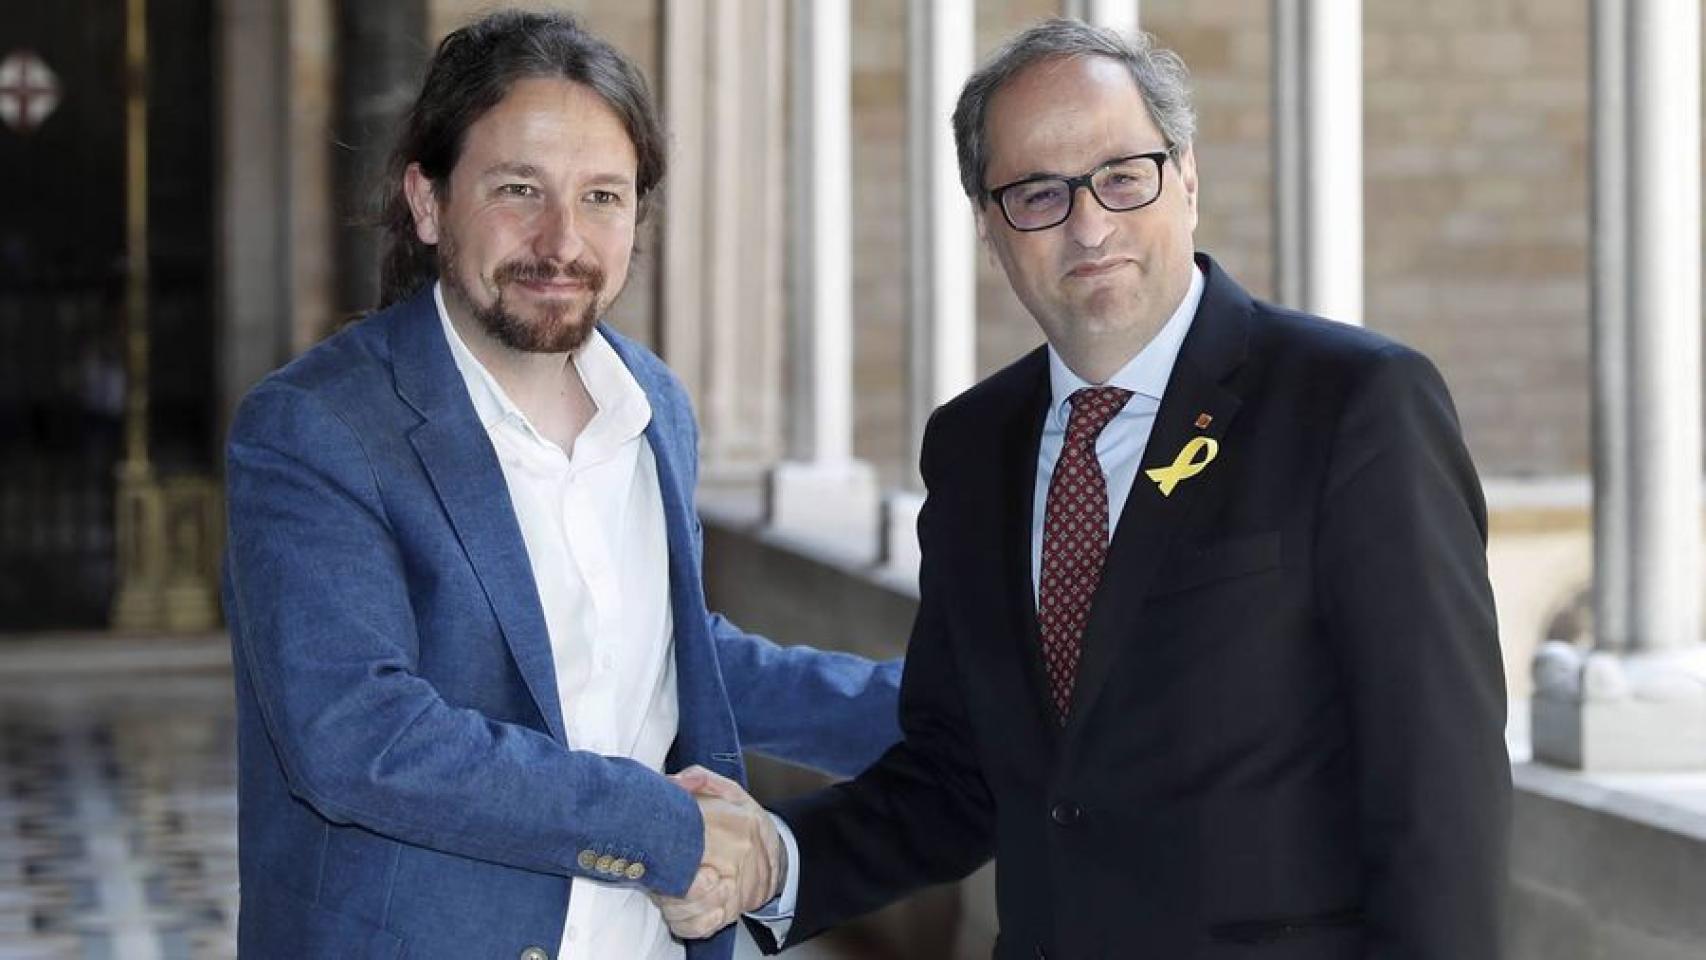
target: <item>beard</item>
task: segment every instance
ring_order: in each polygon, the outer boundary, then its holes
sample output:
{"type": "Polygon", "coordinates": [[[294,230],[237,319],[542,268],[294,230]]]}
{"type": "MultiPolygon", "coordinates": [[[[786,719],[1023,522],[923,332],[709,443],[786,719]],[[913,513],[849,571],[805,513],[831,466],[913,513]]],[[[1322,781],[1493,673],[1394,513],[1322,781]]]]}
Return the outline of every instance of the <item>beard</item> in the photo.
{"type": "Polygon", "coordinates": [[[597,265],[577,259],[565,264],[549,260],[513,260],[500,264],[493,272],[490,284],[497,292],[489,304],[479,305],[456,266],[459,248],[453,235],[446,234],[438,246],[439,275],[453,296],[468,306],[479,326],[504,347],[523,353],[573,353],[586,342],[607,305],[602,299],[607,274],[597,265]],[[506,302],[506,293],[511,284],[544,282],[573,279],[584,284],[585,304],[577,310],[572,304],[547,301],[540,304],[540,316],[531,320],[516,313],[506,302]]]}

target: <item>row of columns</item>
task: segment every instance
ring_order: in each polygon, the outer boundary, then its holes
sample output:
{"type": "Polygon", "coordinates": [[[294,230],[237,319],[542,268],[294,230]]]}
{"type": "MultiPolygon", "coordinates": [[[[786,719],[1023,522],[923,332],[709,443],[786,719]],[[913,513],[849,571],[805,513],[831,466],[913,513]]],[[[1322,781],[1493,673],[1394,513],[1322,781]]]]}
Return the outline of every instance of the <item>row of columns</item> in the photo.
{"type": "MultiPolygon", "coordinates": [[[[1533,735],[1536,757],[1572,767],[1706,768],[1706,651],[1701,642],[1701,430],[1700,0],[1593,0],[1592,295],[1595,626],[1591,650],[1548,643],[1536,659],[1533,735]]],[[[792,423],[784,465],[772,475],[772,513],[779,528],[810,539],[841,524],[876,553],[878,497],[870,469],[853,458],[848,17],[847,0],[666,0],[663,81],[679,152],[697,157],[706,190],[678,163],[663,256],[663,346],[705,410],[708,470],[730,459],[771,460],[763,440],[792,423]],[[815,184],[789,203],[774,190],[791,127],[799,139],[797,184],[815,184]],[[792,277],[795,309],[781,302],[787,208],[799,212],[791,240],[802,271],[792,277]],[[748,256],[779,274],[750,286],[733,286],[748,256]],[[787,61],[812,68],[794,74],[792,123],[777,109],[789,98],[787,61]],[[791,4],[799,30],[792,42],[776,27],[791,4]],[[745,405],[752,396],[789,398],[783,406],[745,405]],[[742,322],[756,310],[777,327],[742,322]],[[782,377],[784,339],[796,345],[782,377]],[[699,194],[722,206],[693,206],[699,194]]],[[[1351,322],[1361,316],[1361,189],[1360,152],[1360,28],[1354,0],[1273,0],[1277,287],[1282,301],[1351,322]]],[[[971,62],[973,0],[917,0],[910,6],[909,101],[912,184],[909,420],[915,441],[929,410],[971,382],[975,365],[975,240],[954,173],[946,114],[971,62]]],[[[254,175],[233,180],[230,208],[254,218],[290,171],[270,166],[264,136],[227,137],[228,165],[254,175]]],[[[342,83],[338,125],[358,134],[386,104],[407,58],[397,55],[342,83]]],[[[267,348],[237,361],[228,399],[293,346],[288,316],[257,315],[239,326],[272,335],[229,339],[267,348]]],[[[281,42],[299,14],[354,45],[373,24],[328,2],[299,5],[267,31],[281,42]]],[[[237,267],[276,261],[292,230],[287,223],[245,233],[227,222],[237,267]]],[[[907,497],[891,500],[887,555],[903,570],[915,554],[907,497]]],[[[226,108],[235,131],[256,100],[284,94],[257,82],[280,74],[249,69],[226,108]]],[[[1079,15],[1135,25],[1138,3],[1067,3],[1079,15]]],[[[223,15],[255,22],[277,15],[269,5],[229,3],[223,15]]],[[[347,186],[360,164],[348,164],[336,180],[347,186]]],[[[275,44],[267,55],[282,64],[286,50],[275,44]]],[[[417,1],[400,5],[417,18],[417,1]]]]}
{"type": "MultiPolygon", "coordinates": [[[[1532,727],[1536,758],[1586,768],[1706,768],[1706,653],[1701,642],[1701,203],[1700,0],[1592,0],[1592,298],[1595,627],[1591,650],[1548,643],[1536,659],[1532,727]]],[[[732,458],[768,463],[777,453],[762,440],[798,423],[773,482],[778,524],[808,538],[842,518],[875,544],[878,510],[874,479],[852,456],[850,163],[846,0],[665,0],[664,97],[679,155],[696,156],[705,189],[697,189],[692,163],[677,163],[662,256],[662,345],[705,411],[707,470],[732,458]],[[811,168],[788,179],[830,187],[788,201],[775,190],[790,130],[811,123],[811,168]],[[810,471],[854,478],[855,494],[815,500],[786,479],[810,471]],[[811,270],[793,277],[796,310],[782,303],[787,209],[802,211],[791,241],[811,270]],[[778,273],[751,286],[730,286],[749,258],[778,273]],[[789,61],[817,69],[793,76],[794,123],[784,117],[789,61]],[[778,27],[791,3],[802,28],[794,49],[778,27]],[[788,398],[782,406],[742,405],[753,396],[788,398]],[[783,363],[783,340],[809,345],[783,363]],[[754,186],[736,197],[727,188],[738,179],[754,186]],[[701,195],[725,206],[694,207],[701,195]],[[776,325],[748,322],[755,310],[776,325]]],[[[1342,187],[1360,181],[1360,33],[1352,0],[1273,0],[1278,290],[1282,301],[1346,321],[1361,316],[1361,190],[1342,187]],[[1305,281],[1305,269],[1336,269],[1305,281]]],[[[975,239],[952,172],[945,113],[969,65],[971,0],[911,5],[914,45],[909,58],[913,185],[910,421],[915,437],[930,409],[971,381],[975,364],[975,239]]],[[[288,60],[287,36],[349,41],[368,32],[367,21],[324,0],[293,5],[287,19],[271,5],[245,1],[221,5],[228,36],[247,37],[234,23],[257,25],[273,40],[228,72],[226,166],[244,174],[227,185],[227,236],[235,270],[260,277],[266,264],[288,260],[298,275],[296,299],[315,287],[301,272],[315,245],[289,242],[326,232],[296,221],[331,203],[299,204],[284,222],[264,219],[285,179],[296,194],[326,187],[312,152],[279,152],[263,130],[239,122],[288,99],[279,84],[288,60]]],[[[257,335],[227,337],[228,409],[250,380],[312,339],[293,317],[325,318],[313,302],[282,309],[251,295],[226,300],[235,329],[257,335]]],[[[355,130],[370,122],[405,59],[397,55],[341,86],[340,128],[355,130]]],[[[912,530],[900,502],[887,553],[905,569],[912,530]]],[[[1107,4],[1087,4],[1092,16],[1112,17],[1107,4]]],[[[266,283],[231,283],[246,292],[266,283]]]]}
{"type": "MultiPolygon", "coordinates": [[[[1596,0],[1594,7],[1594,353],[1596,640],[1591,653],[1548,644],[1537,658],[1533,725],[1536,757],[1573,767],[1706,767],[1706,666],[1701,641],[1699,523],[1701,462],[1699,0],[1596,0]]],[[[921,495],[915,474],[880,506],[875,473],[853,455],[850,25],[847,0],[793,0],[793,224],[785,460],[768,474],[771,529],[785,537],[862,557],[881,556],[902,573],[916,570],[915,520],[921,495]]],[[[1356,324],[1363,314],[1361,4],[1347,0],[1272,0],[1276,284],[1281,302],[1356,324]]],[[[915,449],[930,411],[969,385],[975,377],[976,239],[958,177],[948,118],[960,86],[973,67],[974,0],[912,0],[908,8],[909,345],[908,422],[915,449]]],[[[1134,30],[1138,3],[1069,0],[1063,12],[1134,30]]]]}

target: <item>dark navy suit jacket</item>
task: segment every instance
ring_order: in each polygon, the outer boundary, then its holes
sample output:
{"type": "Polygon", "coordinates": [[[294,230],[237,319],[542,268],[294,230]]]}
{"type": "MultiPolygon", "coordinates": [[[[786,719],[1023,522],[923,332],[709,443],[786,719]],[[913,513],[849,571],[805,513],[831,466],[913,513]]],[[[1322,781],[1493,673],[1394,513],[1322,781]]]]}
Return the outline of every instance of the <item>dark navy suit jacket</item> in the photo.
{"type": "Polygon", "coordinates": [[[1049,395],[1046,355],[1039,349],[946,405],[933,416],[924,442],[921,599],[901,695],[903,744],[854,781],[780,808],[801,845],[800,891],[792,941],[871,908],[921,883],[956,879],[995,856],[1001,958],[1221,960],[1495,960],[1511,785],[1504,740],[1505,690],[1486,562],[1484,501],[1444,382],[1422,355],[1371,333],[1254,301],[1205,256],[1206,291],[1173,371],[1092,603],[1069,721],[1061,728],[1048,705],[1030,579],[1031,514],[1039,440],[1049,395]],[[1146,471],[1170,466],[1197,435],[1218,441],[1218,457],[1165,495],[1146,471]]]}
{"type": "MultiPolygon", "coordinates": [[[[612,879],[597,866],[621,860],[638,885],[677,896],[688,888],[703,851],[701,821],[691,797],[639,763],[573,750],[564,741],[549,640],[530,564],[500,466],[453,362],[429,289],[333,337],[265,380],[243,401],[232,429],[228,460],[230,539],[224,590],[233,643],[238,704],[241,898],[238,944],[244,958],[517,958],[532,946],[556,954],[572,876],[612,879]]],[[[743,782],[745,748],[846,776],[860,770],[895,740],[899,663],[876,665],[852,656],[777,646],[707,612],[701,578],[701,530],[694,512],[697,433],[687,398],[660,360],[606,328],[606,335],[648,396],[654,416],[645,434],[655,458],[666,525],[679,703],[679,732],[667,768],[698,764],[743,782]]],[[[692,960],[722,960],[732,954],[732,929],[687,951],[692,960]]]]}

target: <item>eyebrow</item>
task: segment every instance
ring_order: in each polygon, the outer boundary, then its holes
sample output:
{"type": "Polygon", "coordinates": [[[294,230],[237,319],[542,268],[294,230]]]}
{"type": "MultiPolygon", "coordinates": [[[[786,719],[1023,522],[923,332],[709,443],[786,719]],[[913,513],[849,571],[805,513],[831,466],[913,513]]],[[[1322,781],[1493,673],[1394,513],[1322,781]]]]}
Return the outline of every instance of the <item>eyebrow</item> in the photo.
{"type": "MultiPolygon", "coordinates": [[[[534,164],[510,161],[497,163],[485,169],[481,175],[482,179],[505,176],[540,180],[544,179],[542,170],[534,164]]],[[[590,185],[631,187],[635,179],[630,175],[618,173],[603,173],[591,177],[585,182],[590,185]]]]}
{"type": "Polygon", "coordinates": [[[1112,154],[1099,161],[1093,166],[1079,174],[1070,174],[1058,171],[1036,170],[1005,181],[1002,185],[1025,182],[1030,180],[1044,178],[1062,178],[1081,175],[1116,161],[1156,153],[1166,152],[1170,149],[1164,145],[1158,148],[1133,152],[1119,153],[1112,154]]]}
{"type": "Polygon", "coordinates": [[[634,177],[625,174],[609,173],[592,176],[585,182],[589,185],[600,186],[612,186],[631,187],[634,183],[634,177]]]}
{"type": "Polygon", "coordinates": [[[501,162],[485,168],[481,175],[483,179],[495,176],[511,176],[534,179],[541,179],[541,173],[538,167],[532,164],[516,162],[501,162]]]}

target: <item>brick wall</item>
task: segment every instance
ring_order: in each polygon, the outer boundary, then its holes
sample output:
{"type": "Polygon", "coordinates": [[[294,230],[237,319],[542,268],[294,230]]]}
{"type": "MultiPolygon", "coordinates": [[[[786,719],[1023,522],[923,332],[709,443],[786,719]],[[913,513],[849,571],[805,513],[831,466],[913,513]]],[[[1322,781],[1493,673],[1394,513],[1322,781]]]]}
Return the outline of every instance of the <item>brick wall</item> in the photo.
{"type": "Polygon", "coordinates": [[[1470,445],[1484,473],[1576,473],[1588,469],[1588,68],[1587,5],[1533,0],[1415,4],[1373,0],[1365,4],[1365,106],[1368,323],[1426,351],[1436,359],[1454,389],[1470,445]]]}

